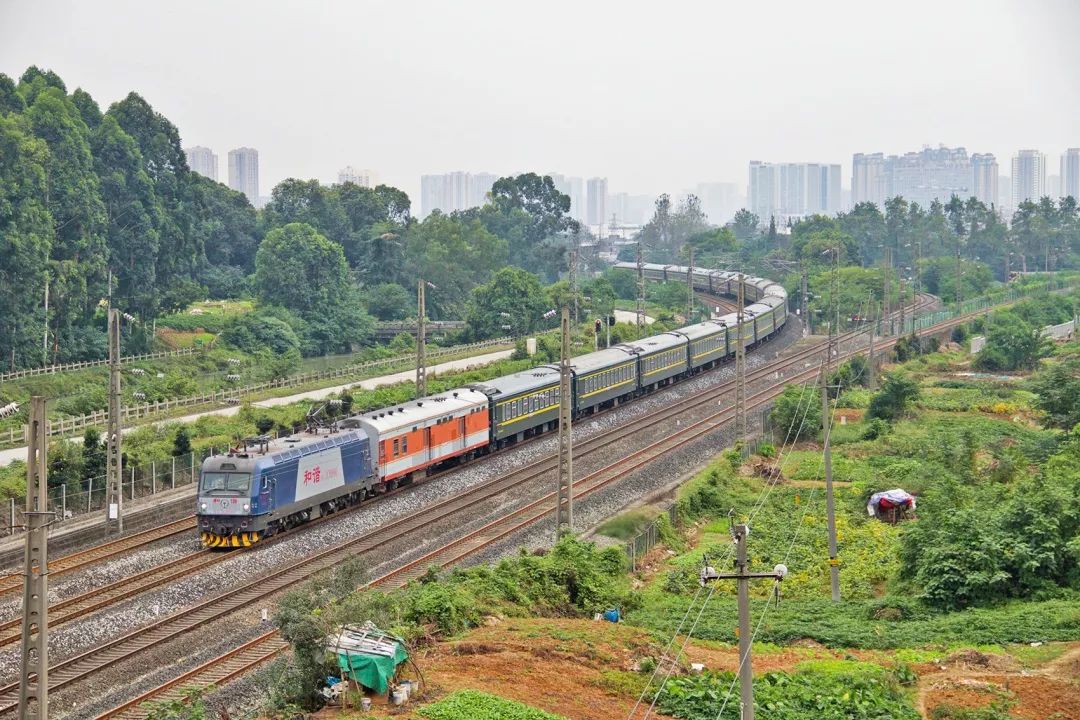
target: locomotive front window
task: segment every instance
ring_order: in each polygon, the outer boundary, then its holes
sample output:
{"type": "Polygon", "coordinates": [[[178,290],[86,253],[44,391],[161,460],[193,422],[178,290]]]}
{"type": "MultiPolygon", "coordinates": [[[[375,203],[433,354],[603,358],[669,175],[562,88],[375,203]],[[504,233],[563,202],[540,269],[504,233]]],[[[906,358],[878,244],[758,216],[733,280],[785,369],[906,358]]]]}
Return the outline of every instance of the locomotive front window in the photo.
{"type": "Polygon", "coordinates": [[[250,486],[251,477],[250,473],[205,472],[203,476],[200,489],[203,493],[225,492],[232,493],[247,493],[250,486]]]}

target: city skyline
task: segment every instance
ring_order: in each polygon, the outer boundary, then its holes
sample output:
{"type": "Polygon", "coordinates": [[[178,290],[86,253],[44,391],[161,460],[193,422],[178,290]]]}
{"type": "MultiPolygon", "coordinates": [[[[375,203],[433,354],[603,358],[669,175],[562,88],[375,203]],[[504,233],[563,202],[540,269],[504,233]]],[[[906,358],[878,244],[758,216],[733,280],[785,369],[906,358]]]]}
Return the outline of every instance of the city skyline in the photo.
{"type": "Polygon", "coordinates": [[[1052,0],[1018,14],[1010,3],[911,3],[899,18],[855,2],[841,3],[829,14],[799,2],[733,6],[695,5],[691,24],[680,14],[628,3],[616,15],[601,7],[561,2],[513,35],[488,32],[487,27],[520,25],[519,8],[481,0],[469,14],[444,5],[362,7],[329,2],[297,14],[289,3],[271,1],[228,10],[202,0],[163,14],[160,6],[105,0],[92,6],[78,3],[6,4],[0,11],[0,71],[17,78],[31,64],[52,69],[108,106],[134,90],[178,126],[184,146],[260,148],[260,185],[267,191],[287,176],[333,182],[346,157],[380,169],[380,180],[419,198],[419,176],[441,169],[473,168],[501,175],[520,169],[558,168],[571,177],[607,176],[610,185],[631,194],[677,193],[700,182],[745,182],[746,164],[755,158],[810,159],[847,166],[855,152],[944,144],[994,154],[1007,175],[1009,160],[1019,148],[1038,147],[1055,166],[1060,153],[1078,144],[1074,119],[1080,115],[1080,92],[1071,69],[1080,66],[1080,48],[1068,29],[1080,26],[1080,5],[1052,0]],[[776,36],[792,38],[764,49],[749,35],[714,43],[714,28],[721,26],[769,27],[776,36]],[[598,47],[580,40],[609,32],[653,38],[658,45],[649,58],[620,42],[598,47]],[[527,83],[513,82],[517,71],[543,57],[545,70],[527,83]],[[304,103],[281,103],[280,87],[305,87],[304,103]],[[1042,57],[1045,71],[1032,76],[1014,57],[1042,57]],[[360,74],[367,78],[363,93],[342,93],[343,82],[360,74]],[[197,35],[222,53],[197,53],[188,40],[197,35]],[[220,69],[250,65],[255,58],[260,71],[240,77],[220,69]],[[961,86],[943,68],[970,67],[961,86]],[[470,70],[503,56],[481,80],[470,70]],[[747,56],[759,58],[758,73],[740,72],[747,56]],[[553,53],[550,37],[568,37],[567,47],[553,53]],[[905,63],[882,64],[875,57],[905,56],[905,63]],[[731,97],[752,111],[730,113],[731,97]],[[911,113],[915,105],[936,107],[935,113],[911,113]],[[673,97],[683,106],[679,118],[670,112],[673,97]],[[455,59],[435,64],[421,60],[435,56],[455,59]],[[801,38],[817,38],[813,53],[801,38]],[[294,52],[278,52],[287,37],[294,52]],[[987,54],[987,42],[1005,50],[987,54]],[[863,28],[875,24],[872,42],[863,28]],[[318,132],[305,131],[317,117],[318,132]]]}

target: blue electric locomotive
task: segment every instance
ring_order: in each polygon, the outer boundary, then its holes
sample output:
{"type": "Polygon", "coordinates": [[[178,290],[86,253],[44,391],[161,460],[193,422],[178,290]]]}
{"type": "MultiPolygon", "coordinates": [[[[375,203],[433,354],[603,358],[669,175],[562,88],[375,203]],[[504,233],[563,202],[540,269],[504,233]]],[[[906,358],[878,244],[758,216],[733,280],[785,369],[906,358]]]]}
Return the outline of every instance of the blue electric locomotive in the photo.
{"type": "Polygon", "coordinates": [[[287,528],[361,501],[374,484],[368,435],[364,431],[352,430],[285,438],[273,441],[258,439],[254,445],[206,459],[203,463],[197,502],[197,522],[203,543],[206,547],[245,547],[287,528]]]}

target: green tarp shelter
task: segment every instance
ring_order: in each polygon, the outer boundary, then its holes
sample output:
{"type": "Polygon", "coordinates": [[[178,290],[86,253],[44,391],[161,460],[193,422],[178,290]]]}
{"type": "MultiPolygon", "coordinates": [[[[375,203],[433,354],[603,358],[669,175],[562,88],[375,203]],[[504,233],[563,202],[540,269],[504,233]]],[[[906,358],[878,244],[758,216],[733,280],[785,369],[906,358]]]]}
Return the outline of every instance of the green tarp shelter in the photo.
{"type": "Polygon", "coordinates": [[[389,680],[394,676],[398,666],[408,658],[408,654],[401,639],[380,630],[368,621],[363,627],[344,626],[337,635],[328,638],[328,649],[336,654],[343,678],[355,680],[359,684],[380,694],[387,693],[389,680]]]}

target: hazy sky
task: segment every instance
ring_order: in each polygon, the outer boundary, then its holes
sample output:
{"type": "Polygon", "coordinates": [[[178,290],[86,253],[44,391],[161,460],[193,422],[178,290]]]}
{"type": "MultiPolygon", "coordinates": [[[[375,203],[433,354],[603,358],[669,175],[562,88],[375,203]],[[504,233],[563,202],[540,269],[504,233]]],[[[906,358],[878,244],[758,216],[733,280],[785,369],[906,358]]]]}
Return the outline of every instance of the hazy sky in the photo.
{"type": "Polygon", "coordinates": [[[407,190],[418,206],[419,174],[459,169],[503,173],[522,170],[609,177],[609,190],[639,193],[678,192],[700,181],[727,180],[745,186],[748,160],[839,162],[848,186],[852,152],[901,152],[939,143],[996,154],[1005,175],[1015,149],[1031,146],[1047,152],[1052,175],[1062,148],[1080,146],[1080,0],[845,2],[617,2],[567,1],[318,2],[120,1],[68,2],[0,0],[0,71],[16,77],[31,63],[56,70],[72,89],[81,85],[104,107],[135,89],[179,127],[183,143],[214,148],[225,180],[227,150],[247,144],[260,150],[262,195],[287,176],[334,180],[338,169],[348,164],[375,169],[382,180],[407,190]]]}

